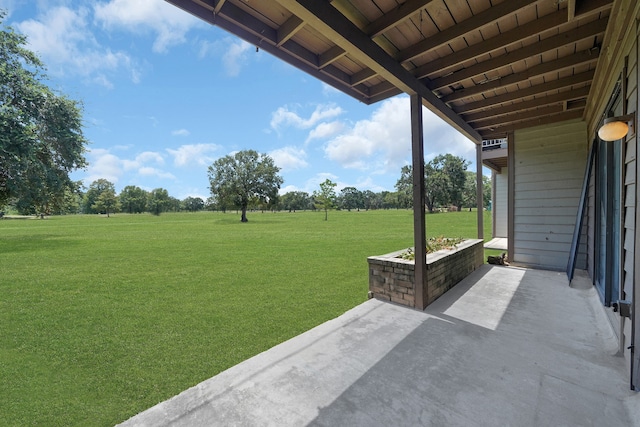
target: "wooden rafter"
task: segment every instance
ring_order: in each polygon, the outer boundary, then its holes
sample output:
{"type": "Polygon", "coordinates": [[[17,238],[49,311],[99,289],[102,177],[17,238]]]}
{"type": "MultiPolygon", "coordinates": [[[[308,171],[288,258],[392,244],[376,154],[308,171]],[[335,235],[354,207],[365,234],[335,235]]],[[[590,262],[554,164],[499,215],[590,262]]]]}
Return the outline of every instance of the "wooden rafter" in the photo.
{"type": "Polygon", "coordinates": [[[485,73],[549,51],[554,50],[581,40],[601,34],[605,31],[607,23],[607,17],[594,22],[543,40],[531,46],[508,53],[495,58],[490,59],[440,78],[432,80],[429,84],[429,87],[434,90],[448,86],[485,73]]]}
{"type": "Polygon", "coordinates": [[[576,66],[596,62],[599,56],[599,49],[585,51],[572,55],[567,56],[554,61],[551,61],[534,66],[520,73],[515,73],[505,77],[496,79],[485,83],[477,84],[468,88],[456,91],[449,95],[442,98],[444,102],[450,102],[493,91],[497,89],[523,82],[535,77],[543,75],[550,72],[558,72],[572,68],[576,66]]]}
{"type": "Polygon", "coordinates": [[[469,122],[478,122],[483,120],[506,115],[518,110],[525,110],[541,106],[550,105],[571,101],[578,99],[585,98],[589,93],[590,87],[586,86],[581,88],[562,92],[553,95],[541,96],[531,100],[494,108],[488,108],[485,110],[473,113],[466,113],[462,116],[469,122]]]}
{"type": "Polygon", "coordinates": [[[391,11],[387,12],[381,17],[367,26],[364,30],[365,33],[371,37],[376,37],[396,26],[431,3],[434,0],[407,0],[406,2],[401,4],[391,11]]]}
{"type": "Polygon", "coordinates": [[[400,52],[396,57],[401,62],[406,62],[425,54],[432,50],[450,42],[451,40],[489,24],[499,18],[511,15],[519,10],[536,2],[536,0],[509,0],[501,3],[473,17],[459,23],[400,52]]]}
{"type": "Polygon", "coordinates": [[[513,92],[487,98],[480,101],[471,102],[453,109],[459,113],[466,113],[479,110],[483,110],[500,104],[512,102],[525,98],[539,95],[543,95],[550,92],[574,86],[591,82],[595,71],[591,70],[573,76],[560,79],[518,90],[513,92]]]}
{"type": "Polygon", "coordinates": [[[413,70],[414,75],[419,78],[424,78],[437,71],[444,72],[451,68],[491,53],[498,50],[507,48],[530,37],[550,30],[556,28],[566,22],[567,18],[567,13],[565,9],[540,19],[523,25],[477,44],[455,52],[437,60],[431,61],[413,70]]]}

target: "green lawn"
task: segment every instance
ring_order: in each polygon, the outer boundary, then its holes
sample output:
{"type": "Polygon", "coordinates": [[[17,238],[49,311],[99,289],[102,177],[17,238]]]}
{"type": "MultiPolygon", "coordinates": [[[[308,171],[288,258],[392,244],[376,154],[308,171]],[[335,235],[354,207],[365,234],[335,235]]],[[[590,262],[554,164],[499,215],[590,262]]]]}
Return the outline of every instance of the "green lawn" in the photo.
{"type": "MultiPolygon", "coordinates": [[[[117,214],[108,219],[94,215],[54,217],[44,220],[0,220],[0,412],[3,425],[113,425],[223,370],[342,313],[365,300],[368,286],[366,257],[412,246],[412,216],[411,211],[329,212],[329,220],[324,222],[324,213],[248,213],[249,223],[242,224],[235,213],[164,214],[160,216],[117,214]]],[[[476,237],[476,212],[427,215],[428,234],[456,237],[476,237]]],[[[485,213],[485,236],[490,236],[490,213],[485,213]]]]}

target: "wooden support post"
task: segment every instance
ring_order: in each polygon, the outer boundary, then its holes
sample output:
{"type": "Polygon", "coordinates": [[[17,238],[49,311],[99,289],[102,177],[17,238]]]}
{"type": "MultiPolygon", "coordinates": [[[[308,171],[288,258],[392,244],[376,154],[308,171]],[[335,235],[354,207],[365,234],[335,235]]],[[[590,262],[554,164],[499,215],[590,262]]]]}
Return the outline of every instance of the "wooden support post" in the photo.
{"type": "Polygon", "coordinates": [[[411,110],[412,156],[413,186],[414,243],[415,261],[414,277],[415,289],[415,309],[424,310],[427,304],[428,298],[426,291],[427,266],[426,263],[426,232],[425,209],[424,153],[423,134],[422,97],[414,93],[410,98],[411,110]]]}
{"type": "Polygon", "coordinates": [[[477,204],[477,239],[484,239],[483,220],[484,211],[483,196],[483,185],[482,162],[482,143],[476,145],[476,178],[477,182],[476,184],[477,190],[476,194],[477,204]]]}
{"type": "Polygon", "coordinates": [[[507,223],[508,253],[508,258],[510,262],[514,262],[515,254],[515,191],[515,139],[513,133],[509,133],[508,138],[507,147],[508,181],[507,185],[508,189],[507,202],[507,223]]]}

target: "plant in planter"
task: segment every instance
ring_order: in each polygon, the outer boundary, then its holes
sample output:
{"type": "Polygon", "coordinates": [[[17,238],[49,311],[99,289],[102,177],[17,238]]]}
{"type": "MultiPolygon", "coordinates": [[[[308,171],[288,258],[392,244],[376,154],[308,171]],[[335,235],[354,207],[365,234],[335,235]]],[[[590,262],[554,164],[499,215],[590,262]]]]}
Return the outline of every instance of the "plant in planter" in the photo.
{"type": "MultiPolygon", "coordinates": [[[[426,252],[427,254],[435,252],[446,249],[449,250],[453,250],[457,248],[457,245],[466,240],[462,238],[447,238],[443,236],[429,238],[426,247],[426,252]]],[[[415,260],[415,253],[412,248],[408,248],[408,249],[396,257],[407,260],[415,260]]]]}

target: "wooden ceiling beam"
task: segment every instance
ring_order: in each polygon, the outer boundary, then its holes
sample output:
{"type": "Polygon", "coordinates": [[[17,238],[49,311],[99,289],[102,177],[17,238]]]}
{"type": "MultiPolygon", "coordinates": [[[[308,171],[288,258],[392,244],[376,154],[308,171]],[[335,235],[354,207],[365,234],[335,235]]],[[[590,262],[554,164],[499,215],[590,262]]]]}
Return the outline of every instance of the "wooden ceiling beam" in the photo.
{"type": "Polygon", "coordinates": [[[491,97],[478,101],[465,104],[459,107],[452,107],[457,113],[462,114],[480,110],[484,110],[503,103],[510,102],[532,96],[541,95],[550,92],[589,82],[593,79],[594,74],[594,70],[590,70],[573,76],[564,78],[508,93],[501,95],[491,97]]]}
{"type": "Polygon", "coordinates": [[[557,72],[572,68],[578,65],[594,62],[596,62],[599,56],[599,49],[595,49],[581,52],[563,57],[557,60],[551,61],[534,66],[522,72],[512,74],[508,76],[483,83],[478,83],[468,88],[456,91],[451,94],[440,98],[446,103],[489,92],[508,86],[520,83],[532,78],[552,72],[557,72]]]}
{"type": "Polygon", "coordinates": [[[377,75],[374,71],[369,68],[365,68],[365,69],[355,73],[351,76],[351,85],[356,85],[364,82],[377,75]]]}
{"type": "Polygon", "coordinates": [[[319,55],[318,64],[319,68],[323,68],[334,62],[339,59],[346,55],[346,51],[338,46],[333,46],[326,51],[319,55]]]}
{"type": "Polygon", "coordinates": [[[500,49],[504,49],[527,38],[554,28],[555,28],[567,22],[567,13],[564,9],[536,20],[466,48],[452,53],[440,59],[431,61],[413,70],[414,75],[419,78],[424,78],[437,71],[442,72],[466,62],[500,49]]]}
{"type": "Polygon", "coordinates": [[[486,110],[474,113],[463,114],[463,117],[469,122],[476,122],[509,114],[516,110],[524,110],[546,105],[550,105],[585,98],[589,95],[590,86],[586,86],[575,90],[565,91],[552,95],[537,98],[527,101],[515,103],[503,107],[489,108],[486,110]]]}
{"type": "Polygon", "coordinates": [[[579,18],[586,14],[597,13],[610,9],[613,5],[613,0],[575,0],[575,18],[579,18]]]}
{"type": "Polygon", "coordinates": [[[226,1],[227,0],[217,0],[216,2],[215,0],[214,13],[218,13],[224,5],[226,1]]]}
{"type": "Polygon", "coordinates": [[[519,10],[536,2],[538,0],[509,0],[492,7],[468,19],[462,21],[417,43],[409,48],[403,50],[396,55],[396,59],[401,62],[407,62],[428,52],[446,44],[455,39],[465,34],[483,27],[497,20],[511,15],[515,13],[519,10]]]}
{"type": "Polygon", "coordinates": [[[304,21],[292,14],[277,30],[277,41],[276,46],[281,46],[291,38],[297,32],[304,26],[304,21]]]}
{"type": "MultiPolygon", "coordinates": [[[[495,117],[488,120],[484,120],[480,122],[469,122],[479,131],[504,126],[513,123],[547,116],[553,114],[557,114],[565,111],[563,104],[557,104],[555,105],[547,106],[540,108],[522,111],[512,111],[511,114],[499,117],[495,117]]],[[[517,108],[517,104],[513,106],[517,108]]]]}
{"type": "Polygon", "coordinates": [[[578,109],[551,115],[544,117],[511,124],[503,127],[492,129],[494,130],[481,131],[480,133],[484,139],[488,139],[500,137],[503,137],[508,134],[517,130],[556,123],[574,119],[582,118],[584,114],[584,109],[578,109]]]}
{"type": "Polygon", "coordinates": [[[589,23],[577,28],[540,41],[534,44],[477,64],[437,79],[431,80],[429,84],[430,88],[434,90],[449,86],[485,73],[546,52],[557,49],[570,44],[604,33],[605,32],[608,18],[603,18],[589,23]]]}
{"type": "Polygon", "coordinates": [[[433,1],[434,0],[407,0],[407,1],[399,5],[394,9],[383,14],[383,16],[374,21],[364,28],[364,32],[369,35],[369,37],[374,38],[378,36],[401,23],[412,15],[416,13],[433,1]]]}
{"type": "Polygon", "coordinates": [[[408,94],[418,94],[429,109],[473,141],[480,141],[479,134],[436,96],[421,82],[377,44],[373,40],[330,4],[324,1],[312,0],[275,0],[292,13],[304,20],[306,24],[318,31],[349,53],[350,57],[368,67],[387,80],[399,89],[408,94]]]}

